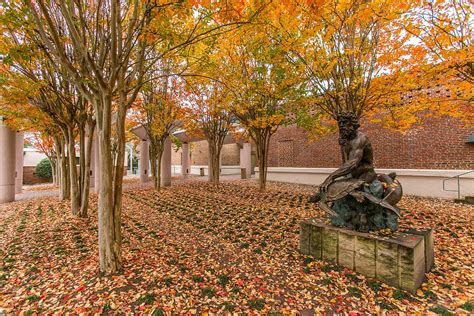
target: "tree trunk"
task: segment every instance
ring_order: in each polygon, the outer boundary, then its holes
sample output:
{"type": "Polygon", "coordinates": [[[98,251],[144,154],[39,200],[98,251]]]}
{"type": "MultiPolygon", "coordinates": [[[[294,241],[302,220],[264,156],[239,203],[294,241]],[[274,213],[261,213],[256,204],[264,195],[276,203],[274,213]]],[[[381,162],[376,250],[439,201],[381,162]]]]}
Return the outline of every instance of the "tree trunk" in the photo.
{"type": "Polygon", "coordinates": [[[158,140],[154,140],[149,134],[150,144],[150,156],[152,172],[154,187],[155,190],[159,191],[161,188],[161,160],[163,155],[164,149],[164,145],[166,137],[158,140]]]}
{"type": "Polygon", "coordinates": [[[254,133],[253,137],[252,137],[256,144],[256,148],[258,164],[259,168],[259,189],[263,192],[266,188],[267,175],[268,155],[268,151],[271,134],[269,130],[261,130],[254,133]]]}
{"type": "Polygon", "coordinates": [[[57,163],[56,158],[50,158],[50,162],[52,171],[52,177],[53,185],[57,185],[57,163]]]}
{"type": "MultiPolygon", "coordinates": [[[[97,133],[99,146],[99,156],[100,172],[97,173],[100,177],[98,203],[98,224],[99,246],[99,263],[101,273],[108,275],[118,273],[122,269],[121,246],[121,198],[117,199],[116,196],[121,196],[122,183],[121,179],[124,174],[116,174],[115,180],[113,176],[113,161],[111,141],[111,135],[112,101],[111,96],[103,92],[100,100],[95,101],[94,106],[97,119],[97,133]]],[[[125,118],[124,111],[119,111],[116,123],[119,137],[118,142],[124,146],[124,132],[125,118]]],[[[123,170],[123,149],[121,157],[119,149],[119,156],[116,170],[120,168],[119,164],[121,164],[123,170]]]]}
{"type": "Polygon", "coordinates": [[[150,138],[148,139],[149,145],[149,159],[151,171],[151,175],[153,182],[155,182],[156,176],[156,168],[157,170],[156,161],[156,156],[153,143],[150,138]]]}
{"type": "Polygon", "coordinates": [[[82,217],[87,217],[87,213],[89,202],[90,182],[90,178],[91,174],[90,174],[92,155],[91,157],[92,151],[93,139],[94,129],[94,125],[88,124],[87,138],[87,142],[85,142],[85,148],[84,153],[85,157],[84,162],[84,178],[82,182],[81,195],[81,206],[79,216],[82,217]]]}
{"type": "Polygon", "coordinates": [[[209,164],[209,168],[208,172],[209,176],[209,182],[216,184],[218,184],[220,179],[220,150],[218,144],[212,139],[208,139],[209,155],[208,153],[209,164]]]}
{"type": "Polygon", "coordinates": [[[68,169],[66,156],[64,142],[63,138],[59,137],[55,138],[55,143],[58,160],[58,171],[59,195],[59,199],[62,201],[68,199],[70,195],[69,184],[68,169]]]}
{"type": "Polygon", "coordinates": [[[80,198],[79,183],[78,179],[76,162],[75,147],[75,143],[73,131],[73,127],[68,127],[66,131],[67,135],[69,170],[70,190],[71,210],[73,215],[79,215],[80,207],[80,198]]]}

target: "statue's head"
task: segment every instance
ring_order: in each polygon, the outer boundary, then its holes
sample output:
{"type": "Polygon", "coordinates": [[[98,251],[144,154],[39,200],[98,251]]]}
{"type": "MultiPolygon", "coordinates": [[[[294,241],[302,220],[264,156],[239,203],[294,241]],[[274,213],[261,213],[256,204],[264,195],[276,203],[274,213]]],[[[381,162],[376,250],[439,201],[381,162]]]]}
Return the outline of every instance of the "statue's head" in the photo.
{"type": "Polygon", "coordinates": [[[337,121],[341,139],[348,140],[346,139],[351,139],[356,136],[357,129],[360,127],[359,120],[358,116],[355,114],[351,112],[342,112],[337,115],[337,121]]]}

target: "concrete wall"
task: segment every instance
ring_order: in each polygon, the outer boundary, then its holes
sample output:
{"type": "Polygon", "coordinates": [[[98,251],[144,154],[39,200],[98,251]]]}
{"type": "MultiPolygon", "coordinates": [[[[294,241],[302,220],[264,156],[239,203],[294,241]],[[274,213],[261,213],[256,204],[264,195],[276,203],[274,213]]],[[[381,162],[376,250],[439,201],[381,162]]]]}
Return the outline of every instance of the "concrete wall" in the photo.
{"type": "MultiPolygon", "coordinates": [[[[397,178],[402,185],[405,194],[427,197],[434,197],[450,199],[457,198],[457,192],[443,191],[443,179],[457,175],[469,170],[446,170],[424,169],[377,169],[377,173],[382,173],[397,172],[397,178]]],[[[323,182],[328,175],[336,169],[334,168],[304,168],[282,167],[269,167],[267,177],[268,181],[277,181],[295,183],[301,184],[318,185],[323,182]]],[[[460,180],[460,186],[461,196],[474,196],[474,172],[464,176],[460,180]]],[[[457,189],[457,181],[454,179],[446,182],[446,188],[454,190],[457,189]]],[[[258,168],[257,173],[256,177],[258,177],[258,168]]]]}
{"type": "MultiPolygon", "coordinates": [[[[240,172],[240,167],[241,166],[238,165],[234,166],[221,166],[221,175],[240,175],[241,171],[240,172]]],[[[207,176],[208,174],[208,166],[206,165],[192,165],[190,174],[195,175],[200,175],[200,169],[204,167],[204,175],[207,176]]],[[[181,165],[172,165],[172,174],[181,174],[181,165]]]]}
{"type": "Polygon", "coordinates": [[[29,166],[36,167],[36,166],[39,162],[48,157],[43,153],[35,149],[27,148],[24,151],[24,166],[29,166]]]}

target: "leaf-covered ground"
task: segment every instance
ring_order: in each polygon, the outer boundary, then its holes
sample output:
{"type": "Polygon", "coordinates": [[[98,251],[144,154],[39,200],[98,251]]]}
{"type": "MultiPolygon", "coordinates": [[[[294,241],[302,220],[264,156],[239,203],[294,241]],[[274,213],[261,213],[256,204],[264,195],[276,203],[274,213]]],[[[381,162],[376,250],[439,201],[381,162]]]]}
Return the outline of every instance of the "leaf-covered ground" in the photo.
{"type": "Polygon", "coordinates": [[[257,314],[280,314],[322,312],[376,312],[384,310],[409,312],[428,311],[444,314],[470,312],[474,306],[473,227],[474,207],[442,200],[406,197],[400,205],[405,209],[401,226],[434,227],[436,235],[436,266],[415,296],[350,271],[300,255],[297,250],[299,221],[304,218],[323,215],[321,211],[305,201],[313,189],[309,187],[271,183],[266,193],[260,193],[253,182],[232,181],[215,186],[199,181],[186,181],[158,193],[149,188],[135,188],[124,193],[123,228],[124,273],[120,275],[105,278],[98,275],[97,221],[94,196],[88,220],[78,219],[69,214],[67,203],[48,198],[9,204],[0,208],[0,271],[1,307],[5,313],[32,312],[126,312],[162,314],[243,312],[257,314]]]}

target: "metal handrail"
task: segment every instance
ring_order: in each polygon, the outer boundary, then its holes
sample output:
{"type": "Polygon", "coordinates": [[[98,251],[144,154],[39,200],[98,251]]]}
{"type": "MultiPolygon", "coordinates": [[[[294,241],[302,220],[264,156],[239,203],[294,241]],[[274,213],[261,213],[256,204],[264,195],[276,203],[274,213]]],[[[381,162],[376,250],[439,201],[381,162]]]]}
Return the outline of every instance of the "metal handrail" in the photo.
{"type": "Polygon", "coordinates": [[[448,177],[450,178],[443,179],[443,189],[444,191],[457,192],[458,194],[458,199],[462,198],[461,197],[460,186],[460,180],[461,176],[463,176],[474,172],[474,170],[471,170],[454,176],[448,177]],[[446,181],[453,180],[453,179],[457,179],[457,189],[446,189],[446,184],[445,186],[446,181]]]}

